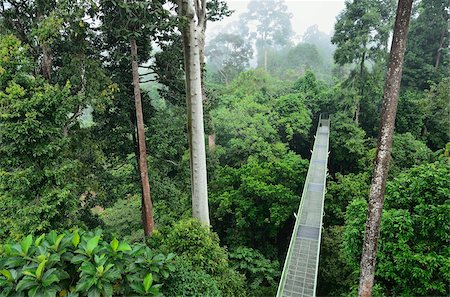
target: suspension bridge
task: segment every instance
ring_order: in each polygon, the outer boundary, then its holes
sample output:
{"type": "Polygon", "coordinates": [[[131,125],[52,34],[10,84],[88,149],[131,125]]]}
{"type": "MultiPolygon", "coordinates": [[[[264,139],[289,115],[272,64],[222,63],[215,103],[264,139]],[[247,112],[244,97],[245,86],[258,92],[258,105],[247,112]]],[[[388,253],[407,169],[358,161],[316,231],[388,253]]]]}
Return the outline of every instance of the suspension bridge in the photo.
{"type": "Polygon", "coordinates": [[[322,222],[327,170],[330,124],[330,118],[322,114],[319,119],[318,126],[316,134],[309,167],[301,199],[284,266],[277,293],[277,297],[292,297],[315,296],[316,292],[320,247],[322,222]]]}

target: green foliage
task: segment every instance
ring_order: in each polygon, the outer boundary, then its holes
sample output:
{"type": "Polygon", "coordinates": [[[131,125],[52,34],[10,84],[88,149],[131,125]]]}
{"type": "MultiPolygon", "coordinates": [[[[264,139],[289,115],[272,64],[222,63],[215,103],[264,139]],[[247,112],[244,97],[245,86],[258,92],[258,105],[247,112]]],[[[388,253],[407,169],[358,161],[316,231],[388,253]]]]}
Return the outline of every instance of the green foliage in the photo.
{"type": "Polygon", "coordinates": [[[288,85],[284,85],[281,81],[274,78],[268,73],[262,69],[258,68],[258,69],[246,71],[239,74],[239,75],[231,84],[228,88],[228,92],[225,93],[222,99],[223,103],[232,103],[234,96],[239,97],[256,96],[260,101],[267,102],[269,98],[275,97],[287,93],[284,89],[288,85]]]}
{"type": "Polygon", "coordinates": [[[367,58],[375,60],[387,51],[387,44],[394,15],[394,1],[384,1],[378,0],[374,1],[368,0],[363,0],[359,1],[346,1],[346,8],[338,17],[335,26],[335,32],[332,38],[332,42],[338,46],[334,54],[335,61],[340,65],[356,63],[364,63],[367,58]]]}
{"type": "Polygon", "coordinates": [[[216,179],[211,184],[212,194],[210,199],[213,223],[221,238],[230,246],[236,246],[243,245],[259,249],[273,255],[273,250],[276,246],[278,236],[286,226],[293,213],[298,207],[301,192],[307,169],[308,163],[297,155],[291,152],[279,158],[274,158],[268,161],[259,161],[253,157],[249,158],[248,162],[239,168],[223,167],[218,169],[216,179]]]}
{"type": "Polygon", "coordinates": [[[204,271],[195,269],[188,260],[177,260],[175,267],[176,267],[175,271],[168,279],[168,286],[163,287],[162,290],[165,296],[204,296],[217,297],[222,296],[214,277],[204,271]]]}
{"type": "Polygon", "coordinates": [[[209,274],[216,275],[221,273],[227,269],[228,263],[227,255],[225,250],[219,246],[219,239],[217,235],[209,230],[207,227],[202,226],[200,222],[193,219],[183,220],[177,223],[171,228],[163,242],[166,247],[166,249],[174,252],[181,258],[186,258],[196,269],[204,271],[209,274]]]}
{"type": "Polygon", "coordinates": [[[278,136],[276,127],[272,123],[275,116],[273,112],[268,106],[256,102],[254,97],[249,96],[233,102],[230,107],[219,107],[214,113],[213,119],[216,131],[218,148],[217,153],[221,163],[236,165],[241,163],[251,155],[263,158],[278,154],[276,152],[284,149],[283,145],[279,142],[277,143],[278,136]]]}
{"type": "Polygon", "coordinates": [[[229,253],[230,260],[234,268],[246,276],[246,282],[251,296],[264,296],[275,295],[278,284],[278,280],[280,276],[280,264],[277,260],[272,261],[264,257],[264,255],[253,249],[245,247],[238,247],[229,253]]]}
{"type": "Polygon", "coordinates": [[[408,36],[406,49],[402,82],[404,87],[413,89],[424,90],[429,88],[432,82],[440,81],[444,77],[450,76],[449,67],[449,48],[448,28],[450,16],[448,10],[448,3],[440,0],[421,1],[418,10],[418,16],[412,19],[408,36]]]}
{"type": "Polygon", "coordinates": [[[296,143],[307,138],[311,123],[311,115],[301,94],[290,93],[284,95],[285,91],[279,90],[280,87],[276,81],[266,74],[255,71],[243,72],[230,86],[230,92],[222,97],[218,107],[212,113],[217,140],[217,155],[221,163],[233,166],[240,166],[250,155],[265,160],[269,159],[273,156],[281,156],[285,151],[285,144],[295,147],[296,143]]]}
{"type": "Polygon", "coordinates": [[[352,274],[353,272],[348,266],[344,259],[343,254],[341,251],[343,242],[343,236],[344,230],[343,226],[330,226],[322,231],[318,278],[318,289],[317,296],[340,296],[343,294],[348,292],[348,288],[353,284],[357,282],[356,279],[357,275],[352,274]]]}
{"type": "Polygon", "coordinates": [[[54,231],[34,238],[30,235],[19,242],[2,246],[4,251],[0,256],[0,287],[1,291],[0,296],[55,296],[59,295],[78,296],[155,296],[160,295],[159,289],[162,283],[169,275],[169,271],[174,271],[175,267],[171,262],[175,255],[154,254],[148,247],[141,244],[132,246],[125,242],[119,242],[116,238],[109,242],[103,240],[101,230],[97,230],[95,233],[74,231],[59,234],[54,231]]]}
{"type": "Polygon", "coordinates": [[[224,248],[220,247],[218,236],[207,227],[203,226],[198,220],[190,219],[186,219],[178,222],[172,226],[163,228],[155,233],[149,240],[149,244],[163,251],[174,251],[177,255],[177,266],[175,274],[170,277],[166,283],[163,293],[169,296],[197,296],[200,292],[206,296],[245,296],[244,278],[229,266],[228,254],[224,248]]]}
{"type": "Polygon", "coordinates": [[[421,139],[424,128],[424,124],[428,113],[427,111],[428,107],[427,108],[428,103],[425,94],[422,92],[408,90],[399,95],[398,109],[396,119],[396,124],[395,131],[398,133],[404,133],[408,132],[412,134],[416,139],[421,139]]]}
{"type": "Polygon", "coordinates": [[[450,90],[448,86],[450,83],[450,75],[440,81],[431,84],[430,90],[426,92],[427,98],[426,105],[427,103],[427,116],[425,124],[424,138],[427,144],[431,149],[436,150],[444,147],[450,138],[450,120],[450,105],[448,104],[450,96],[450,90]]]}
{"type": "Polygon", "coordinates": [[[297,94],[289,94],[280,97],[275,100],[273,108],[276,113],[275,116],[275,125],[278,129],[278,134],[283,142],[287,143],[293,139],[294,135],[305,138],[308,136],[308,131],[311,126],[311,118],[309,110],[305,108],[305,101],[297,94]]]}
{"type": "Polygon", "coordinates": [[[364,240],[365,224],[367,216],[367,212],[368,204],[366,199],[356,198],[348,205],[345,216],[345,227],[343,237],[343,241],[342,252],[345,262],[356,275],[358,275],[361,256],[361,248],[364,240]]]}
{"type": "Polygon", "coordinates": [[[389,170],[390,175],[395,176],[405,169],[411,168],[417,165],[428,163],[430,160],[431,154],[431,150],[427,147],[425,143],[415,139],[411,133],[407,133],[403,134],[394,134],[392,148],[391,160],[389,170]]]}
{"type": "Polygon", "coordinates": [[[48,84],[40,78],[29,75],[26,60],[17,61],[13,56],[21,57],[24,48],[12,36],[1,40],[0,46],[0,68],[8,70],[8,75],[2,75],[0,94],[1,117],[0,124],[0,137],[2,144],[0,148],[0,207],[3,211],[0,221],[3,227],[0,233],[0,238],[8,237],[17,238],[22,236],[32,230],[39,232],[76,225],[80,221],[75,217],[80,205],[77,195],[81,190],[83,185],[77,184],[80,178],[77,174],[81,164],[76,158],[70,158],[68,152],[71,139],[64,136],[63,129],[68,123],[70,114],[78,99],[70,94],[71,87],[68,83],[62,88],[48,84]]]}
{"type": "Polygon", "coordinates": [[[332,172],[338,172],[345,173],[358,171],[360,168],[359,160],[367,154],[367,147],[365,144],[365,133],[352,119],[341,113],[337,113],[332,116],[332,122],[330,132],[330,168],[332,172]]]}
{"type": "Polygon", "coordinates": [[[325,207],[324,226],[343,225],[344,223],[346,209],[350,202],[356,199],[363,200],[367,198],[369,193],[370,179],[370,175],[365,172],[363,173],[355,174],[351,173],[346,175],[336,174],[335,178],[327,182],[327,189],[324,206],[325,207]]]}
{"type": "MultiPolygon", "coordinates": [[[[382,217],[381,242],[377,257],[377,265],[376,278],[383,291],[390,292],[395,295],[415,296],[420,295],[448,295],[449,262],[450,251],[448,247],[449,233],[449,220],[450,204],[448,198],[450,194],[450,182],[448,178],[450,171],[448,160],[444,159],[438,162],[418,166],[404,172],[387,184],[385,210],[382,217]]],[[[363,238],[365,215],[367,208],[367,203],[362,200],[354,200],[347,209],[343,251],[346,261],[354,271],[358,272],[358,260],[363,238]]]]}
{"type": "Polygon", "coordinates": [[[305,103],[307,108],[311,110],[314,118],[318,116],[320,112],[331,112],[329,99],[330,101],[329,95],[325,92],[327,92],[327,88],[324,82],[317,79],[315,73],[309,70],[294,83],[293,89],[297,91],[305,98],[305,103]]]}
{"type": "Polygon", "coordinates": [[[111,207],[104,210],[100,215],[105,225],[105,231],[125,240],[130,241],[138,241],[143,239],[144,234],[142,229],[141,208],[141,200],[139,196],[132,196],[128,198],[119,200],[111,207]]]}

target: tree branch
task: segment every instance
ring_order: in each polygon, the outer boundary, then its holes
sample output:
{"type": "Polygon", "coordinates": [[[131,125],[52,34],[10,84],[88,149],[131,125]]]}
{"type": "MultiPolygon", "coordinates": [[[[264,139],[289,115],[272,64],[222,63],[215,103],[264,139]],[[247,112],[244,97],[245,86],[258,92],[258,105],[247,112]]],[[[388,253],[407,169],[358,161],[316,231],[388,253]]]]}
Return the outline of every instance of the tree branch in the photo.
{"type": "Polygon", "coordinates": [[[83,111],[82,105],[78,105],[77,111],[69,118],[68,122],[64,125],[63,130],[63,135],[68,138],[68,134],[70,129],[76,122],[78,118],[78,117],[82,115],[82,109],[83,111]]]}

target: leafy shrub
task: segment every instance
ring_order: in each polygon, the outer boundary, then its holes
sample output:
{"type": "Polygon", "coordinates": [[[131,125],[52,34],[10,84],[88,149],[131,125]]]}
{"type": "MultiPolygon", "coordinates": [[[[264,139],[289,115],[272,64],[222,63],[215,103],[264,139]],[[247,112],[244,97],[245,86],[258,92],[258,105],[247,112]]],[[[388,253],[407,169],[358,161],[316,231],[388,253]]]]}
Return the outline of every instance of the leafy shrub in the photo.
{"type": "Polygon", "coordinates": [[[166,296],[246,296],[246,292],[244,282],[244,276],[229,266],[228,253],[224,248],[220,247],[220,243],[217,234],[201,224],[198,220],[192,219],[186,219],[178,222],[170,227],[162,228],[154,233],[149,241],[149,245],[157,247],[164,252],[172,251],[177,254],[176,263],[176,272],[166,281],[163,292],[166,296]],[[187,281],[180,281],[183,279],[187,281]]]}
{"type": "Polygon", "coordinates": [[[250,290],[252,296],[275,296],[281,270],[281,268],[278,261],[272,261],[264,257],[264,255],[253,249],[245,247],[239,247],[229,253],[230,259],[234,268],[245,275],[247,280],[246,283],[250,290]]]}
{"type": "Polygon", "coordinates": [[[204,271],[196,270],[188,260],[180,260],[175,263],[176,268],[174,273],[169,277],[167,281],[169,285],[162,290],[165,296],[207,296],[209,297],[222,296],[221,292],[218,287],[215,278],[204,271]]]}
{"type": "Polygon", "coordinates": [[[183,220],[173,225],[163,241],[167,251],[172,251],[177,254],[178,257],[188,259],[192,266],[199,270],[201,270],[213,275],[222,273],[228,267],[228,260],[226,251],[219,246],[219,239],[217,235],[201,224],[198,220],[190,219],[187,220],[183,220]]]}
{"type": "Polygon", "coordinates": [[[34,239],[31,234],[20,242],[3,246],[0,258],[0,296],[54,296],[58,295],[63,296],[150,296],[160,295],[159,289],[163,278],[167,278],[175,268],[171,262],[175,255],[154,254],[150,248],[141,244],[131,246],[127,243],[114,239],[109,243],[102,239],[102,234],[100,229],[94,233],[77,231],[58,234],[54,231],[34,239]]]}

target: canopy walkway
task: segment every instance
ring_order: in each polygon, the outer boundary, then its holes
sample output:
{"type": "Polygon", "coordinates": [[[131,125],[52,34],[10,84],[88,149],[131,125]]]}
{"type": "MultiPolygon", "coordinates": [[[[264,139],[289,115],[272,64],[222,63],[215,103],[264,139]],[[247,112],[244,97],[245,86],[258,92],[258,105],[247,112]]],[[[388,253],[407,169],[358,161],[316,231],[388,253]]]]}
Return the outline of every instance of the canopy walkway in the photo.
{"type": "Polygon", "coordinates": [[[284,266],[277,293],[277,297],[315,296],[319,258],[323,210],[327,170],[327,166],[329,142],[330,118],[321,115],[319,121],[309,167],[299,207],[284,266]]]}

